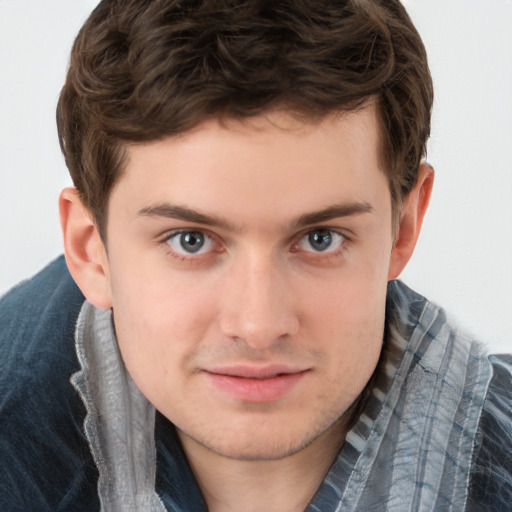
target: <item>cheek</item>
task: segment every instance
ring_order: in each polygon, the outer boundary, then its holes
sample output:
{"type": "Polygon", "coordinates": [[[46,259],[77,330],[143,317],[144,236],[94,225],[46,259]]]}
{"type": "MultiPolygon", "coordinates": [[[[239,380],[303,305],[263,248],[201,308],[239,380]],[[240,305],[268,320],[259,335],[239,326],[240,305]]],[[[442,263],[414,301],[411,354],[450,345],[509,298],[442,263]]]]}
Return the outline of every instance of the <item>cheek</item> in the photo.
{"type": "Polygon", "coordinates": [[[122,293],[117,294],[114,306],[114,322],[121,354],[130,375],[138,387],[153,405],[168,417],[172,418],[175,410],[179,410],[181,401],[175,397],[186,397],[189,390],[183,388],[183,377],[189,374],[187,361],[193,361],[208,328],[209,324],[205,310],[193,294],[180,292],[174,288],[155,286],[140,282],[138,287],[124,288],[122,293]],[[174,396],[173,401],[169,401],[169,396],[174,396]]]}
{"type": "Polygon", "coordinates": [[[378,247],[374,252],[367,250],[354,251],[349,255],[345,264],[326,275],[321,279],[305,281],[301,284],[309,289],[303,294],[308,297],[307,306],[310,310],[315,310],[315,316],[324,318],[325,325],[339,326],[341,324],[366,329],[372,325],[372,320],[377,316],[376,321],[380,324],[380,318],[385,308],[385,300],[387,288],[387,280],[390,244],[389,247],[378,247]]]}
{"type": "Polygon", "coordinates": [[[311,312],[310,321],[314,329],[322,333],[322,338],[329,346],[332,353],[331,358],[348,370],[353,363],[358,363],[367,359],[373,361],[379,356],[383,338],[385,311],[385,284],[378,292],[374,287],[366,288],[358,282],[346,282],[343,290],[330,301],[316,301],[315,310],[311,312]]]}
{"type": "Polygon", "coordinates": [[[126,364],[131,374],[135,378],[134,372],[140,375],[162,375],[170,372],[170,367],[178,365],[194,351],[212,328],[212,319],[216,316],[214,299],[200,286],[202,280],[190,280],[154,267],[118,265],[115,273],[111,277],[114,319],[120,349],[126,364]],[[138,272],[122,271],[138,267],[138,272]]]}
{"type": "Polygon", "coordinates": [[[373,372],[381,351],[383,338],[387,284],[387,266],[374,260],[365,262],[361,259],[357,265],[352,265],[334,275],[321,286],[311,289],[307,307],[310,313],[305,318],[306,336],[315,336],[319,344],[323,344],[327,357],[331,361],[330,374],[334,382],[342,378],[352,391],[359,392],[373,372]]]}

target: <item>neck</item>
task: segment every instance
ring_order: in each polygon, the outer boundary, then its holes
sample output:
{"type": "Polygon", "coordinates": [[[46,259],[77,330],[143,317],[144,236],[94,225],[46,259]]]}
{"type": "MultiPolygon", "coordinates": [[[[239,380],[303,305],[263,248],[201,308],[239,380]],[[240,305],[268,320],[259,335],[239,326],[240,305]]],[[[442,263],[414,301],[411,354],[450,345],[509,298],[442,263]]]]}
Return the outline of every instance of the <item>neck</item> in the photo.
{"type": "Polygon", "coordinates": [[[305,448],[284,458],[276,460],[241,460],[225,457],[210,450],[179,431],[178,432],[188,459],[207,504],[209,512],[254,512],[264,510],[268,512],[303,512],[325,477],[337,454],[345,438],[346,430],[341,423],[336,423],[305,448]]]}

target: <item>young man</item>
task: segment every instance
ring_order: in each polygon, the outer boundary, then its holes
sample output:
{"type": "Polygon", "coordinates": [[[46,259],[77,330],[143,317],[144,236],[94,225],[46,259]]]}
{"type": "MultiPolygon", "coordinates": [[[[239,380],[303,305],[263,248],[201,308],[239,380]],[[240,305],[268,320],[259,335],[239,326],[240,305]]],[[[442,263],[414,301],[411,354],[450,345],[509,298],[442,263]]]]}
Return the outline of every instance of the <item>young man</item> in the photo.
{"type": "Polygon", "coordinates": [[[7,295],[0,305],[2,374],[0,439],[2,453],[1,510],[237,511],[508,510],[512,496],[511,360],[487,356],[482,348],[447,323],[443,311],[396,280],[413,252],[430,196],[434,171],[422,161],[429,131],[432,87],[423,45],[400,3],[390,0],[176,1],[102,0],[76,39],[57,114],[62,148],[76,188],[63,190],[60,200],[66,264],[60,259],[7,295]]]}

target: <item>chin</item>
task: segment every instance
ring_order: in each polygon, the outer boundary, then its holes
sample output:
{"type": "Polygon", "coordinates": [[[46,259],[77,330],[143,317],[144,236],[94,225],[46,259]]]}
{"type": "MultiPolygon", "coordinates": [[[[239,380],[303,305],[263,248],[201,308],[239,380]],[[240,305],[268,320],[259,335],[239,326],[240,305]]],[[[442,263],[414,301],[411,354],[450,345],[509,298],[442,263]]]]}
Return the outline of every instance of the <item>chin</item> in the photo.
{"type": "Polygon", "coordinates": [[[344,435],[341,418],[338,416],[333,419],[325,420],[312,425],[306,425],[306,420],[298,420],[287,423],[283,421],[269,422],[253,420],[250,425],[244,425],[237,428],[224,429],[218,434],[211,433],[208,437],[204,436],[197,436],[181,433],[190,438],[209,451],[226,458],[244,461],[260,461],[281,460],[299,453],[326,435],[332,434],[333,439],[337,439],[340,445],[344,435]]]}
{"type": "Polygon", "coordinates": [[[218,443],[204,443],[203,447],[216,454],[225,458],[242,461],[263,461],[280,460],[294,455],[299,452],[312,442],[306,440],[299,443],[294,443],[284,439],[274,440],[268,440],[262,439],[257,441],[228,443],[224,442],[218,443]]]}

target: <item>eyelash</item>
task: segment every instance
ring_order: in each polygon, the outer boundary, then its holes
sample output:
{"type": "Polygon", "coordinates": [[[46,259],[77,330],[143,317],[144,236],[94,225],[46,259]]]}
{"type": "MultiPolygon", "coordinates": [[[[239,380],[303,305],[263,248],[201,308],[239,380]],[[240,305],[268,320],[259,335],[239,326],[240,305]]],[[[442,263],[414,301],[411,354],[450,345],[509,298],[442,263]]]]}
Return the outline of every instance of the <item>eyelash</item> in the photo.
{"type": "Polygon", "coordinates": [[[330,248],[330,246],[323,250],[316,251],[312,250],[310,251],[304,250],[303,252],[308,255],[312,255],[312,257],[325,259],[338,256],[343,251],[346,249],[346,245],[349,240],[347,236],[337,230],[323,227],[316,227],[303,233],[298,237],[297,241],[291,245],[291,252],[301,252],[300,245],[309,237],[308,243],[311,245],[312,242],[311,237],[314,233],[320,234],[319,233],[324,232],[324,237],[320,236],[321,239],[328,235],[333,245],[339,244],[339,247],[330,248]]]}
{"type": "MultiPolygon", "coordinates": [[[[209,242],[221,248],[221,244],[215,241],[215,236],[202,229],[180,229],[167,234],[162,242],[166,247],[168,255],[179,262],[198,262],[211,255],[212,249],[204,253],[203,252],[196,254],[194,253],[184,254],[177,251],[170,246],[170,242],[173,238],[177,238],[181,235],[191,234],[195,233],[203,235],[209,242]]],[[[222,248],[218,250],[213,249],[213,252],[222,253],[223,249],[222,248]]],[[[201,250],[202,246],[198,249],[201,250]]]]}
{"type": "MultiPolygon", "coordinates": [[[[161,241],[166,247],[168,255],[172,258],[180,262],[198,263],[209,257],[213,253],[220,254],[224,252],[221,243],[215,240],[219,237],[202,229],[192,229],[179,229],[166,234],[161,241]],[[184,235],[194,233],[201,234],[211,243],[217,246],[219,249],[208,250],[207,252],[183,254],[172,248],[169,243],[172,239],[184,235]]],[[[296,254],[302,252],[308,257],[318,260],[326,261],[338,257],[347,250],[347,244],[352,240],[346,233],[336,229],[320,226],[311,228],[295,237],[295,241],[290,244],[290,252],[296,254]],[[299,245],[306,237],[315,232],[326,231],[335,237],[341,237],[340,246],[332,250],[320,251],[301,251],[299,245]]]]}

